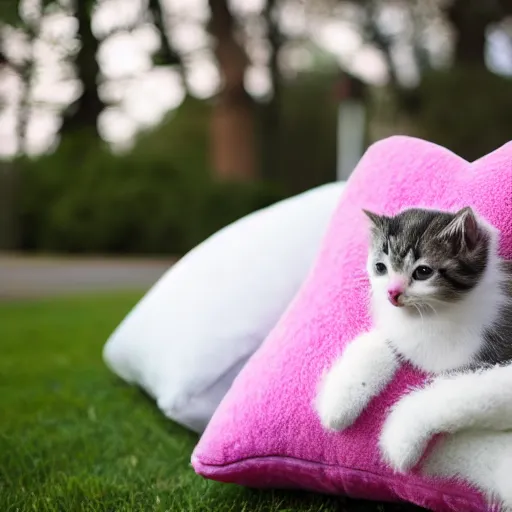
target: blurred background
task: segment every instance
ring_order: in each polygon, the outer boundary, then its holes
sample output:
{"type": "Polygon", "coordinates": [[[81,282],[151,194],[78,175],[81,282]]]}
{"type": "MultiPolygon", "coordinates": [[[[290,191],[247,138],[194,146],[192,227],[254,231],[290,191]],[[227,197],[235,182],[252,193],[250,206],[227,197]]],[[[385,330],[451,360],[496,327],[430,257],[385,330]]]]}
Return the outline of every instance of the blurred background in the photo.
{"type": "Polygon", "coordinates": [[[397,133],[417,135],[444,145],[468,159],[475,159],[512,138],[512,0],[59,0],[1,0],[0,9],[0,250],[53,253],[181,255],[222,226],[256,209],[325,182],[346,178],[369,142],[397,133]]]}
{"type": "Polygon", "coordinates": [[[118,382],[102,362],[101,352],[106,339],[145,292],[176,259],[223,226],[255,210],[318,185],[348,177],[368,144],[393,134],[409,134],[430,139],[472,161],[512,139],[512,0],[0,0],[0,387],[0,501],[2,510],[198,510],[368,510],[411,510],[390,505],[357,505],[331,498],[244,490],[196,479],[188,464],[196,437],[165,420],[149,400],[118,382]]]}

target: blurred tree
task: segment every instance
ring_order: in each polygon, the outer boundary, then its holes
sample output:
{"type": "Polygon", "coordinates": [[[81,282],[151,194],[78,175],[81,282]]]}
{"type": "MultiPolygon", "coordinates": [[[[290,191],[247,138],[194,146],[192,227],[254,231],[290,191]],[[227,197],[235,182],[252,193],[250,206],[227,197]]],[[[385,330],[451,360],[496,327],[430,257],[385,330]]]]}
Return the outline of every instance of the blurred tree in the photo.
{"type": "Polygon", "coordinates": [[[279,60],[280,52],[285,40],[285,38],[280,28],[277,15],[277,0],[267,0],[262,13],[266,26],[266,36],[268,41],[269,51],[268,67],[271,80],[272,92],[272,96],[268,102],[263,108],[263,115],[261,135],[263,160],[262,165],[262,173],[264,177],[274,178],[278,175],[278,171],[280,147],[279,141],[282,128],[280,115],[282,99],[282,74],[279,65],[279,60]]]}
{"type": "Polygon", "coordinates": [[[22,149],[30,116],[45,107],[31,98],[42,57],[34,66],[36,42],[51,43],[45,30],[40,31],[41,17],[28,21],[18,13],[18,4],[33,4],[52,5],[49,20],[56,10],[75,17],[78,35],[67,35],[69,43],[58,58],[74,63],[81,86],[80,95],[64,113],[63,143],[55,154],[36,162],[17,162],[0,168],[0,218],[12,218],[16,180],[8,181],[27,164],[24,180],[24,225],[34,232],[26,246],[78,250],[186,250],[209,231],[267,201],[268,191],[258,189],[261,183],[225,183],[231,181],[273,181],[282,185],[285,193],[298,192],[334,178],[336,147],[336,105],[331,91],[341,66],[371,76],[372,59],[383,58],[388,70],[389,87],[373,87],[372,93],[392,116],[380,117],[381,109],[368,111],[381,136],[399,132],[410,133],[431,139],[473,159],[512,136],[512,120],[508,114],[510,80],[491,73],[486,67],[486,35],[512,13],[512,0],[264,0],[258,3],[235,0],[208,0],[209,13],[173,0],[139,0],[133,12],[116,20],[116,2],[107,0],[0,0],[0,20],[11,25],[31,49],[18,61],[0,45],[0,64],[17,74],[23,83],[17,130],[22,149]],[[140,134],[130,155],[111,155],[106,146],[99,151],[98,119],[107,101],[120,120],[142,127],[148,120],[128,104],[134,96],[119,84],[131,86],[141,76],[160,79],[167,75],[147,68],[152,57],[154,66],[174,67],[183,75],[183,85],[200,82],[198,95],[208,95],[208,74],[196,73],[200,66],[209,67],[212,53],[220,76],[219,92],[212,101],[186,99],[160,127],[140,134]],[[109,54],[109,37],[120,35],[117,49],[134,44],[146,45],[137,64],[101,71],[97,58],[98,48],[105,43],[105,55],[109,54]],[[91,29],[91,18],[106,6],[106,28],[91,29]],[[332,65],[326,73],[319,62],[329,58],[332,65]],[[475,132],[476,125],[488,126],[484,134],[475,132]],[[340,51],[331,46],[339,34],[340,51]],[[342,40],[355,47],[352,56],[342,40]],[[155,26],[160,44],[158,50],[153,30],[155,26]],[[476,97],[475,91],[486,91],[485,97],[476,97]],[[254,100],[247,91],[264,96],[254,100]],[[439,40],[447,45],[440,51],[439,40]],[[270,75],[270,91],[265,90],[270,75]]]}
{"type": "Polygon", "coordinates": [[[24,28],[27,38],[28,53],[27,57],[21,64],[17,66],[17,70],[21,79],[21,87],[17,121],[17,127],[18,151],[22,154],[26,153],[27,133],[31,111],[31,97],[36,68],[36,51],[35,46],[40,33],[43,14],[40,10],[32,16],[25,19],[24,28]]]}
{"type": "Polygon", "coordinates": [[[253,100],[246,90],[244,84],[244,78],[248,65],[248,58],[243,44],[240,40],[241,36],[237,29],[235,20],[226,0],[209,0],[210,14],[209,30],[213,38],[214,52],[221,77],[221,88],[216,98],[211,121],[211,144],[213,163],[213,167],[219,177],[223,179],[248,180],[256,179],[257,171],[255,129],[255,106],[253,100]]]}
{"type": "Polygon", "coordinates": [[[31,106],[30,99],[35,69],[35,44],[39,36],[44,8],[53,2],[49,0],[35,2],[29,10],[21,13],[21,4],[8,0],[0,6],[0,67],[2,71],[15,73],[20,78],[20,88],[18,106],[18,113],[16,125],[16,133],[18,152],[23,154],[25,150],[25,142],[31,106]],[[14,59],[10,58],[5,50],[7,39],[6,30],[7,25],[23,34],[26,50],[26,55],[14,59]]]}
{"type": "Polygon", "coordinates": [[[13,163],[9,161],[0,161],[0,250],[15,250],[18,246],[19,234],[18,211],[18,190],[19,180],[13,163]]]}
{"type": "Polygon", "coordinates": [[[98,128],[98,119],[105,106],[99,95],[98,84],[100,73],[97,57],[99,42],[92,31],[91,22],[91,14],[95,2],[91,0],[73,0],[72,4],[74,16],[77,22],[78,30],[77,30],[80,46],[74,60],[77,76],[81,83],[82,91],[78,98],[65,112],[61,129],[61,136],[65,137],[78,131],[87,130],[94,134],[96,139],[100,139],[98,128]]]}
{"type": "Polygon", "coordinates": [[[486,33],[490,25],[500,22],[507,16],[512,15],[512,0],[452,0],[441,7],[453,26],[456,40],[455,44],[454,59],[455,64],[478,66],[485,69],[485,62],[484,58],[486,41],[486,33]]]}
{"type": "MultiPolygon", "coordinates": [[[[36,2],[28,12],[22,13],[18,2],[6,0],[0,4],[0,73],[15,73],[20,79],[19,85],[20,87],[15,130],[17,150],[19,154],[23,154],[26,148],[26,135],[31,112],[31,96],[35,66],[35,43],[39,35],[44,6],[52,2],[36,2]],[[7,25],[20,31],[25,37],[27,53],[23,58],[12,59],[5,50],[6,44],[6,29],[7,25]]],[[[0,250],[11,250],[17,248],[20,230],[18,221],[20,176],[13,161],[0,160],[0,250]]]]}
{"type": "Polygon", "coordinates": [[[166,23],[165,18],[165,13],[162,5],[161,0],[149,0],[148,7],[153,19],[154,24],[159,32],[160,38],[160,48],[154,56],[154,63],[157,65],[163,65],[178,66],[183,75],[183,64],[181,56],[177,50],[174,47],[169,36],[169,28],[166,23]]]}
{"type": "Polygon", "coordinates": [[[508,16],[512,15],[512,0],[452,0],[439,4],[444,17],[448,20],[452,27],[454,35],[453,62],[449,69],[439,70],[431,69],[424,72],[420,83],[415,91],[417,99],[412,118],[416,124],[419,135],[444,145],[469,160],[474,160],[504,144],[512,137],[512,119],[503,112],[510,112],[509,108],[512,85],[511,79],[494,74],[486,65],[486,48],[490,31],[508,16]],[[475,97],[475,91],[485,91],[477,100],[475,97]],[[487,126],[484,134],[476,126],[487,126]]]}
{"type": "Polygon", "coordinates": [[[455,0],[430,2],[428,12],[438,17],[451,28],[453,46],[444,50],[449,57],[443,66],[434,66],[419,36],[431,26],[432,20],[425,12],[426,3],[418,0],[400,4],[412,21],[413,40],[416,47],[413,53],[413,64],[418,76],[415,83],[406,85],[400,79],[396,58],[396,51],[407,39],[407,29],[397,32],[386,32],[379,20],[379,9],[386,5],[393,5],[393,0],[364,0],[356,4],[364,6],[366,15],[366,27],[369,38],[383,53],[389,72],[389,90],[392,96],[386,100],[397,109],[398,117],[392,123],[388,120],[386,129],[390,134],[402,130],[434,141],[451,149],[467,159],[475,159],[503,144],[512,137],[512,120],[500,114],[509,101],[512,82],[508,78],[496,75],[486,65],[486,50],[489,32],[512,14],[512,0],[455,0]],[[489,126],[484,137],[474,126],[489,126]],[[489,93],[476,99],[475,91],[488,91],[489,93]]]}
{"type": "MultiPolygon", "coordinates": [[[[367,39],[383,52],[390,74],[390,81],[396,82],[396,66],[392,55],[396,39],[400,34],[390,34],[384,30],[378,16],[383,8],[397,6],[412,17],[415,31],[423,31],[433,21],[425,14],[425,10],[417,7],[428,5],[428,11],[433,12],[437,11],[452,25],[455,42],[453,54],[453,64],[485,65],[484,57],[487,31],[494,24],[501,22],[507,17],[512,15],[512,0],[436,0],[427,3],[423,0],[413,0],[406,2],[391,0],[349,0],[349,2],[364,8],[365,12],[365,28],[367,39]]],[[[347,0],[339,0],[340,4],[347,3],[347,0]]],[[[423,58],[425,51],[418,57],[423,58]]]]}
{"type": "Polygon", "coordinates": [[[19,11],[19,0],[2,0],[0,3],[0,23],[18,26],[22,22],[19,11]]]}

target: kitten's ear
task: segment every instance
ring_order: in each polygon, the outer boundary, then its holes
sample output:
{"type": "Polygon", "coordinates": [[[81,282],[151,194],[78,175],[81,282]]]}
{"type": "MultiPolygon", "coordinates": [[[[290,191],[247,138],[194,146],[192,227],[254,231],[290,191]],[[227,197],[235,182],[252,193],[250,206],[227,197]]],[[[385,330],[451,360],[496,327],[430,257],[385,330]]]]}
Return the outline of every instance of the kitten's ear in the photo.
{"type": "Polygon", "coordinates": [[[381,230],[385,222],[385,217],[365,209],[363,209],[363,213],[368,217],[374,227],[381,230]]]}
{"type": "Polygon", "coordinates": [[[472,251],[476,246],[478,242],[480,229],[474,212],[471,207],[465,207],[457,212],[454,218],[447,227],[443,230],[442,234],[446,236],[456,237],[462,246],[472,251]]]}

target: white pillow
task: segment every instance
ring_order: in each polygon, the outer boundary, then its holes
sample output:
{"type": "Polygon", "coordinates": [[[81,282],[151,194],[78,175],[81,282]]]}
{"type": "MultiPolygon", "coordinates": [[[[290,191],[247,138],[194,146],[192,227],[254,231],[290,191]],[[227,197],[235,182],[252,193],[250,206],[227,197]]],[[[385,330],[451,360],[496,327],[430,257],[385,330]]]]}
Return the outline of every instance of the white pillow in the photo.
{"type": "Polygon", "coordinates": [[[158,406],[166,416],[198,432],[203,430],[234,379],[249,357],[255,352],[286,308],[308,273],[332,214],[339,200],[344,184],[339,182],[319,187],[251,214],[226,227],[203,242],[170,268],[134,308],[110,337],[104,349],[104,358],[108,366],[124,380],[139,385],[157,400],[158,406]]]}

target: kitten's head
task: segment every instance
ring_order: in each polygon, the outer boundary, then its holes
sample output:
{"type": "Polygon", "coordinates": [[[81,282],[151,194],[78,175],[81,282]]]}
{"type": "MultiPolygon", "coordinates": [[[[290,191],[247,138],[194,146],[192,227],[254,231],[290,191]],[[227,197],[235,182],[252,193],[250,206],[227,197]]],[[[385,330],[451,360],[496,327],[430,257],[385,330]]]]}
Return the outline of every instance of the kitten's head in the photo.
{"type": "Polygon", "coordinates": [[[371,244],[367,266],[375,300],[388,300],[393,306],[419,307],[441,302],[450,303],[459,301],[479,283],[488,264],[492,240],[491,228],[477,218],[469,206],[455,213],[444,212],[421,209],[408,209],[393,217],[383,216],[364,210],[371,223],[371,244]]]}

